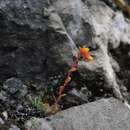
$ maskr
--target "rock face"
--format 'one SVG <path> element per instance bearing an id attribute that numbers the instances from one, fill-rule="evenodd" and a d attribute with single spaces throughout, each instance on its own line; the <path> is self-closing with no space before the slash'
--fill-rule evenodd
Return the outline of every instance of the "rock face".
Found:
<path id="1" fill-rule="evenodd" d="M 79 68 L 82 68 L 84 72 L 78 72 L 88 81 L 88 87 L 91 88 L 91 80 L 86 73 L 90 71 L 90 76 L 92 72 L 93 80 L 100 75 L 101 79 L 95 79 L 100 83 L 95 83 L 92 87 L 105 88 L 113 89 L 115 95 L 121 98 L 120 85 L 117 80 L 118 76 L 115 74 L 119 72 L 124 68 L 121 64 L 125 64 L 119 57 L 123 55 L 129 59 L 129 54 L 127 55 L 130 49 L 126 50 L 126 55 L 118 48 L 127 46 L 129 47 L 130 40 L 129 33 L 129 21 L 126 21 L 121 12 L 115 12 L 102 2 L 94 0 L 88 1 L 87 0 L 83 1 L 78 0 L 74 1 L 68 0 L 56 0 L 52 2 L 47 0 L 44 1 L 40 0 L 27 1 L 21 0 L 17 1 L 3 0 L 0 3 L 0 18 L 1 16 L 0 25 L 0 36 L 1 34 L 0 43 L 1 41 L 0 50 L 0 73 L 1 81 L 11 77 L 16 77 L 20 78 L 24 80 L 34 80 L 47 83 L 50 82 L 50 77 L 63 76 L 65 71 L 71 65 L 73 57 L 77 52 L 77 46 L 85 45 L 91 47 L 93 51 L 94 58 L 95 58 L 94 62 L 88 64 L 83 62 L 80 63 Z M 119 79 L 124 80 L 125 77 L 119 77 Z M 129 72 L 128 64 L 126 71 Z M 125 80 L 129 77 L 129 73 L 128 73 Z M 120 54 L 116 54 L 118 50 Z"/>
<path id="2" fill-rule="evenodd" d="M 77 0 L 56 0 L 52 1 L 44 0 L 28 0 L 30 1 L 18 0 L 20 1 L 14 0 L 13 2 L 10 0 L 1 0 L 0 5 L 0 36 L 1 34 L 0 43 L 1 41 L 0 50 L 0 79 L 3 81 L 11 77 L 16 77 L 21 79 L 25 81 L 32 80 L 39 82 L 43 82 L 45 86 L 52 82 L 52 86 L 54 77 L 63 77 L 66 71 L 73 61 L 73 56 L 75 56 L 77 52 L 77 47 L 84 45 L 88 46 L 92 49 L 92 53 L 94 57 L 94 61 L 91 63 L 80 62 L 79 67 L 79 73 L 84 83 L 92 92 L 96 96 L 102 95 L 100 91 L 103 87 L 103 95 L 108 90 L 118 98 L 122 98 L 122 95 L 120 91 L 122 88 L 121 86 L 125 85 L 128 89 L 129 79 L 129 60 L 125 64 L 125 59 L 129 59 L 129 49 L 125 49 L 125 53 L 122 48 L 129 48 L 130 40 L 130 24 L 129 20 L 125 19 L 121 12 L 115 12 L 104 3 L 100 1 L 94 0 L 83 0 L 85 1 Z M 98 93 L 95 93 L 95 88 L 97 89 Z M 121 82 L 125 80 L 126 81 L 124 84 Z M 123 56 L 125 58 L 120 58 Z M 125 69 L 126 65 L 128 67 Z"/>
<path id="3" fill-rule="evenodd" d="M 58 129 L 65 130 L 129 130 L 130 128 L 130 123 L 129 125 L 130 117 L 130 112 L 128 108 L 122 103 L 116 99 L 112 98 L 108 99 L 102 99 L 98 101 L 84 105 L 83 105 L 66 110 L 46 119 L 42 119 L 34 118 L 27 122 L 26 126 L 28 130 L 31 128 L 31 130 L 60 130 Z"/>
<path id="4" fill-rule="evenodd" d="M 9 130 L 20 130 L 17 126 L 13 125 L 12 124 L 10 129 L 9 127 Z"/>
<path id="5" fill-rule="evenodd" d="M 1 41 L 0 50 L 0 55 L 1 59 L 0 66 L 1 73 L 0 71 L 1 79 L 3 80 L 10 77 L 15 76 L 24 79 L 29 79 L 44 80 L 50 76 L 47 75 L 58 71 L 57 68 L 62 67 L 68 64 L 68 66 L 72 59 L 72 51 L 68 51 L 71 45 L 69 42 L 68 36 L 65 34 L 61 19 L 60 18 L 56 12 L 55 14 L 53 7 L 50 7 L 48 1 L 37 0 L 31 1 L 31 0 L 27 2 L 23 0 L 17 1 L 18 0 L 12 1 L 9 0 L 5 1 L 0 1 L 0 9 L 1 19 L 0 23 L 1 25 L 0 29 L 1 35 L 0 43 Z M 61 30 L 61 33 L 57 31 L 57 29 Z M 64 57 L 63 54 L 67 54 Z"/>
<path id="6" fill-rule="evenodd" d="M 110 0 L 38 0 L 0 0 L 0 100 L 2 103 L 0 104 L 2 111 L 5 109 L 2 104 L 7 104 L 7 109 L 9 102 L 17 105 L 21 105 L 20 97 L 26 98 L 21 102 L 25 102 L 29 100 L 29 96 L 35 97 L 44 95 L 42 90 L 49 87 L 53 89 L 55 94 L 55 87 L 59 87 L 64 79 L 68 70 L 73 62 L 73 58 L 77 55 L 79 46 L 85 46 L 90 47 L 94 60 L 88 63 L 81 60 L 79 63 L 78 70 L 68 88 L 67 95 L 64 100 L 65 106 L 63 105 L 64 109 L 70 107 L 66 102 L 73 105 L 72 106 L 96 100 L 101 98 L 114 96 L 122 100 L 126 100 L 130 102 L 130 49 L 130 20 L 125 17 L 122 12 L 119 11 L 114 3 Z M 13 95 L 13 99 L 9 98 Z"/>

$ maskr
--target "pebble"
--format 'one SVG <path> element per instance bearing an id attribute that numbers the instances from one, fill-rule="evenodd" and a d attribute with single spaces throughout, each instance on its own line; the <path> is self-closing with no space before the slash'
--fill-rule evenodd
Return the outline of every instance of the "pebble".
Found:
<path id="1" fill-rule="evenodd" d="M 5 112 L 2 112 L 2 114 L 6 121 L 8 119 L 8 115 L 7 111 L 3 111 Z"/>
<path id="2" fill-rule="evenodd" d="M 1 117 L 0 120 L 0 124 L 3 125 L 5 123 Z"/>
<path id="3" fill-rule="evenodd" d="M 10 125 L 12 126 L 8 129 L 11 130 L 20 130 L 20 128 L 19 128 L 15 125 Z"/>

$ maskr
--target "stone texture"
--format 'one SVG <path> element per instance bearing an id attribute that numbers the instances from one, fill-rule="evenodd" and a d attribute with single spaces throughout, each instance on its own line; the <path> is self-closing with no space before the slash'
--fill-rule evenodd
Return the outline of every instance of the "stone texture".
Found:
<path id="1" fill-rule="evenodd" d="M 10 125 L 12 126 L 8 129 L 11 130 L 20 130 L 17 126 L 13 125 Z"/>
<path id="2" fill-rule="evenodd" d="M 85 46 L 89 47 L 94 58 L 94 61 L 87 63 L 83 61 L 79 62 L 78 70 L 68 88 L 66 99 L 63 101 L 68 105 L 62 107 L 66 108 L 106 97 L 114 96 L 122 100 L 126 100 L 130 103 L 130 34 L 130 20 L 126 18 L 123 14 L 115 5 L 111 0 L 12 0 L 0 0 L 0 101 L 1 111 L 9 108 L 15 107 L 24 103 L 28 103 L 28 96 L 36 97 L 39 96 L 39 97 L 43 96 L 43 90 L 50 87 L 55 90 L 55 87 L 60 86 L 66 75 L 67 70 L 69 69 L 73 61 L 73 57 L 77 54 L 79 46 Z M 20 100 L 22 96 L 24 99 Z M 32 112 L 29 112 L 32 116 Z"/>
<path id="3" fill-rule="evenodd" d="M 3 85 L 3 89 L 10 95 L 16 95 L 17 99 L 18 98 L 24 97 L 27 93 L 27 86 L 24 85 L 21 80 L 20 80 L 16 78 L 11 78 L 7 80 L 6 80 Z"/>
<path id="4" fill-rule="evenodd" d="M 14 76 L 24 79 L 28 79 L 45 80 L 46 76 L 48 79 L 50 75 L 57 72 L 59 67 L 63 67 L 72 61 L 72 51 L 68 52 L 69 48 L 71 51 L 71 46 L 70 41 L 64 30 L 64 27 L 60 18 L 48 2 L 47 0 L 43 1 L 41 0 L 37 1 L 37 0 L 27 2 L 22 0 L 18 1 L 13 1 L 13 2 L 9 0 L 5 1 L 2 0 L 0 3 L 1 17 L 1 25 L 0 29 L 1 35 L 0 43 L 1 41 L 0 50 L 0 58 L 1 56 L 0 68 L 2 71 L 0 72 L 2 76 L 1 80 Z M 62 54 L 66 54 L 65 56 Z"/>
<path id="5" fill-rule="evenodd" d="M 21 81 L 15 78 L 10 78 L 12 79 L 8 79 L 4 84 L 3 88 L 6 90 L 8 90 L 6 91 L 12 94 L 16 93 L 16 92 L 20 90 L 18 89 L 21 89 L 23 84 L 22 83 Z"/>
<path id="6" fill-rule="evenodd" d="M 130 123 L 129 125 L 130 119 L 130 110 L 122 103 L 116 99 L 112 98 L 108 98 L 110 99 L 102 99 L 95 102 L 83 105 L 76 107 L 71 108 L 67 110 L 60 112 L 53 116 L 49 117 L 45 118 L 47 119 L 38 118 L 34 118 L 27 122 L 26 124 L 26 128 L 34 130 L 60 130 L 58 129 L 67 130 L 129 130 L 130 128 Z"/>
<path id="7" fill-rule="evenodd" d="M 129 50 L 126 50 L 126 54 L 120 49 L 117 48 L 128 46 L 129 48 L 130 40 L 130 24 L 129 20 L 125 18 L 121 12 L 117 11 L 115 12 L 102 1 L 92 0 L 56 0 L 52 1 L 44 0 L 45 1 L 39 0 L 27 1 L 21 0 L 17 1 L 17 0 L 12 1 L 10 0 L 0 0 L 0 18 L 1 16 L 0 25 L 0 36 L 1 34 L 0 43 L 1 41 L 0 50 L 0 79 L 2 82 L 7 79 L 12 77 L 16 77 L 26 81 L 34 80 L 32 81 L 36 82 L 40 82 L 44 84 L 44 86 L 57 86 L 61 80 L 65 75 L 65 73 L 73 62 L 73 58 L 76 54 L 78 49 L 77 47 L 85 45 L 90 47 L 92 51 L 92 55 L 94 56 L 94 61 L 90 63 L 80 62 L 79 65 L 79 73 L 81 81 L 80 82 L 85 86 L 91 91 L 92 91 L 92 95 L 98 97 L 98 96 L 103 97 L 106 93 L 110 93 L 118 98 L 123 99 L 123 96 L 128 98 L 126 92 L 127 94 L 127 88 L 124 93 L 121 91 L 123 86 L 128 88 L 129 80 L 129 69 L 128 64 L 121 60 L 120 56 L 124 55 L 124 59 L 127 57 L 129 60 Z M 126 64 L 127 69 L 123 69 L 122 64 Z M 126 76 L 118 76 L 120 72 L 124 74 L 124 72 Z M 103 94 L 99 91 L 103 88 Z M 123 83 L 125 79 L 128 83 Z M 95 87 L 98 92 L 96 94 Z M 55 85 L 55 80 L 58 82 Z"/>

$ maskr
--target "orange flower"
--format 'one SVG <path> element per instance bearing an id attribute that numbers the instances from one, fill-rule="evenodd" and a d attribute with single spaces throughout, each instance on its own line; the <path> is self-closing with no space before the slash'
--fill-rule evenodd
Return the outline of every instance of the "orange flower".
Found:
<path id="1" fill-rule="evenodd" d="M 89 48 L 84 47 L 80 47 L 79 49 L 81 57 L 86 61 L 90 61 L 94 59 L 93 58 L 90 53 L 89 50 Z"/>

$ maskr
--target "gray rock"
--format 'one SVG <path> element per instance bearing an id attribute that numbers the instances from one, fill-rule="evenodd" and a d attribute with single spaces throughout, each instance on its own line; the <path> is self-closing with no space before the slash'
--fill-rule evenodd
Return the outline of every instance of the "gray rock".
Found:
<path id="1" fill-rule="evenodd" d="M 3 85 L 3 89 L 8 93 L 12 95 L 17 94 L 18 94 L 19 98 L 20 97 L 26 96 L 25 95 L 27 92 L 27 86 L 24 85 L 21 80 L 20 80 L 16 78 L 11 78 L 7 80 L 6 80 Z"/>
<path id="2" fill-rule="evenodd" d="M 7 94 L 5 91 L 0 91 L 0 100 L 5 101 L 6 101 L 7 97 L 6 98 Z"/>
<path id="3" fill-rule="evenodd" d="M 79 74 L 81 78 L 78 78 L 79 81 L 91 91 L 93 97 L 104 97 L 105 94 L 117 96 L 115 97 L 122 99 L 125 97 L 129 100 L 127 89 L 126 90 L 126 95 L 122 94 L 122 90 L 121 86 L 125 86 L 129 89 L 129 79 L 130 75 L 129 60 L 129 50 L 126 50 L 126 54 L 122 48 L 129 48 L 130 42 L 130 21 L 124 17 L 122 13 L 118 11 L 114 11 L 109 7 L 102 1 L 98 0 L 55 0 L 51 1 L 47 0 L 30 0 L 26 1 L 22 0 L 16 1 L 18 0 L 1 0 L 0 3 L 0 44 L 0 80 L 4 81 L 5 80 L 11 77 L 17 77 L 23 80 L 28 81 L 33 80 L 37 82 L 42 82 L 47 86 L 55 86 L 60 84 L 61 79 L 57 79 L 51 82 L 51 77 L 63 77 L 73 61 L 73 57 L 77 54 L 78 47 L 84 45 L 89 46 L 92 50 L 92 54 L 94 58 L 94 61 L 89 63 L 83 62 L 83 61 L 79 63 Z M 15 88 L 11 88 L 8 92 L 14 93 L 18 90 Z M 103 94 L 99 91 L 103 88 Z"/>
<path id="4" fill-rule="evenodd" d="M 17 92 L 18 91 L 20 90 L 18 89 L 21 89 L 23 85 L 23 83 L 21 82 L 22 81 L 16 78 L 12 78 L 7 80 L 6 80 L 3 86 L 3 88 L 9 92 L 9 93 L 13 94 Z"/>
<path id="5" fill-rule="evenodd" d="M 2 113 L 2 117 L 3 116 L 5 120 L 8 120 L 8 112 L 7 111 L 3 111 Z"/>
<path id="6" fill-rule="evenodd" d="M 26 125 L 27 129 L 31 128 L 33 130 L 53 130 L 53 129 L 47 121 L 43 119 L 33 118 L 31 118 L 33 119 L 27 122 L 27 127 Z M 42 123 L 41 121 L 42 119 Z"/>
<path id="7" fill-rule="evenodd" d="M 0 119 L 0 123 L 1 125 L 5 124 L 5 123 L 1 117 Z"/>
<path id="8" fill-rule="evenodd" d="M 24 0 L 17 1 L 17 0 L 13 1 L 13 2 L 9 0 L 5 1 L 2 0 L 0 3 L 1 14 L 2 20 L 1 18 L 1 23 L 2 27 L 0 27 L 0 31 L 3 38 L 0 39 L 1 43 L 0 50 L 0 56 L 1 60 L 0 65 L 1 72 L 0 73 L 2 75 L 1 79 L 5 79 L 12 76 L 16 75 L 19 77 L 27 80 L 28 79 L 43 80 L 44 82 L 49 79 L 49 74 L 54 76 L 59 74 L 58 72 L 59 68 L 63 68 L 63 70 L 72 63 L 73 51 L 74 53 L 76 48 L 75 43 L 69 44 L 73 42 L 66 32 L 63 24 L 61 19 L 53 7 L 49 4 L 48 0 L 37 0 L 25 2 Z M 8 39 L 8 43 L 7 40 L 5 40 Z"/>
<path id="9" fill-rule="evenodd" d="M 115 12 L 104 3 L 100 1 L 94 0 L 81 2 L 80 0 L 74 1 L 57 0 L 54 4 L 59 14 L 64 22 L 66 26 L 67 31 L 73 39 L 77 45 L 81 46 L 82 45 L 90 46 L 90 47 L 95 50 L 91 53 L 94 57 L 94 61 L 90 63 L 80 62 L 79 65 L 79 73 L 86 83 L 86 86 L 90 88 L 93 92 L 94 90 L 94 96 L 96 91 L 101 89 L 102 88 L 105 90 L 112 90 L 115 96 L 121 99 L 123 99 L 120 89 L 121 89 L 121 82 L 119 82 L 120 78 L 116 75 L 116 72 L 118 72 L 122 69 L 119 68 L 122 67 L 121 63 L 123 64 L 121 60 L 117 58 L 116 59 L 112 52 L 116 52 L 116 48 L 120 47 L 120 45 L 123 46 L 129 46 L 130 42 L 129 32 L 130 30 L 130 25 L 129 27 L 130 22 L 125 19 L 122 13 L 118 12 Z M 69 18 L 70 16 L 72 20 L 67 19 Z M 120 53 L 123 55 L 122 51 Z M 118 59 L 118 63 L 116 60 Z M 90 33 L 85 33 L 88 32 Z M 80 43 L 82 42 L 83 44 Z M 100 96 L 100 91 L 99 94 Z"/>
<path id="10" fill-rule="evenodd" d="M 29 82 L 33 81 L 37 83 L 34 88 L 38 92 L 42 89 L 49 86 L 58 86 L 65 77 L 66 73 L 73 62 L 73 58 L 78 52 L 78 47 L 84 45 L 91 48 L 91 52 L 94 58 L 94 61 L 87 63 L 83 61 L 79 63 L 77 75 L 74 75 L 73 84 L 70 84 L 70 88 L 81 88 L 81 91 L 77 91 L 70 90 L 71 94 L 76 96 L 76 98 L 72 97 L 71 102 L 76 102 L 77 105 L 77 100 L 88 102 L 92 99 L 95 100 L 100 98 L 114 96 L 122 100 L 126 100 L 130 101 L 130 46 L 130 22 L 115 6 L 111 0 L 36 0 L 0 0 L 0 98 L 3 102 L 8 101 L 7 107 L 8 109 L 8 104 L 22 104 L 20 99 L 27 94 L 27 87 L 20 81 Z M 57 120 L 65 125 L 67 130 L 74 128 L 74 129 L 79 130 L 81 125 L 91 129 L 91 124 L 93 129 L 98 129 L 97 126 L 108 129 L 110 126 L 113 129 L 124 128 L 123 125 L 129 128 L 127 121 L 129 121 L 129 113 L 126 107 L 116 100 L 104 100 L 83 106 L 82 105 L 79 112 L 77 114 L 78 108 L 72 108 L 71 113 L 65 111 L 68 117 L 65 116 L 67 119 L 54 119 L 58 114 L 52 120 L 51 124 L 55 126 L 55 122 Z M 50 125 L 46 125 L 46 129 L 51 129 Z M 15 95 L 16 99 L 9 99 Z M 56 127 L 63 127 L 56 123 Z M 34 96 L 31 90 L 29 94 Z M 91 113 L 95 113 L 91 116 L 88 116 Z M 73 118 L 74 123 L 72 123 L 72 116 Z M 90 122 L 91 117 L 94 119 Z M 87 108 L 90 112 L 86 112 Z M 119 114 L 120 110 L 123 114 Z M 85 118 L 83 112 L 86 113 Z M 88 120 L 84 120 L 87 116 Z M 81 121 L 78 117 L 81 116 Z M 105 116 L 104 111 L 107 113 Z M 16 78 L 10 78 L 12 77 L 18 77 Z M 83 119 L 87 125 L 85 125 Z M 99 122 L 105 122 L 104 124 Z M 2 86 L 3 81 L 4 85 Z"/>
<path id="11" fill-rule="evenodd" d="M 130 111 L 128 107 L 123 104 L 125 103 L 123 103 L 118 100 L 113 98 L 108 98 L 110 99 L 103 99 L 87 104 L 76 107 L 71 108 L 67 110 L 60 112 L 53 116 L 49 117 L 45 118 L 47 119 L 38 118 L 34 118 L 30 120 L 26 123 L 26 126 L 27 130 L 28 130 L 31 128 L 33 130 L 60 130 L 58 129 L 65 130 L 129 130 L 130 128 L 130 123 L 129 125 L 130 119 Z"/>
<path id="12" fill-rule="evenodd" d="M 20 130 L 20 128 L 19 128 L 15 125 L 10 125 L 12 126 L 8 129 L 11 130 Z"/>

